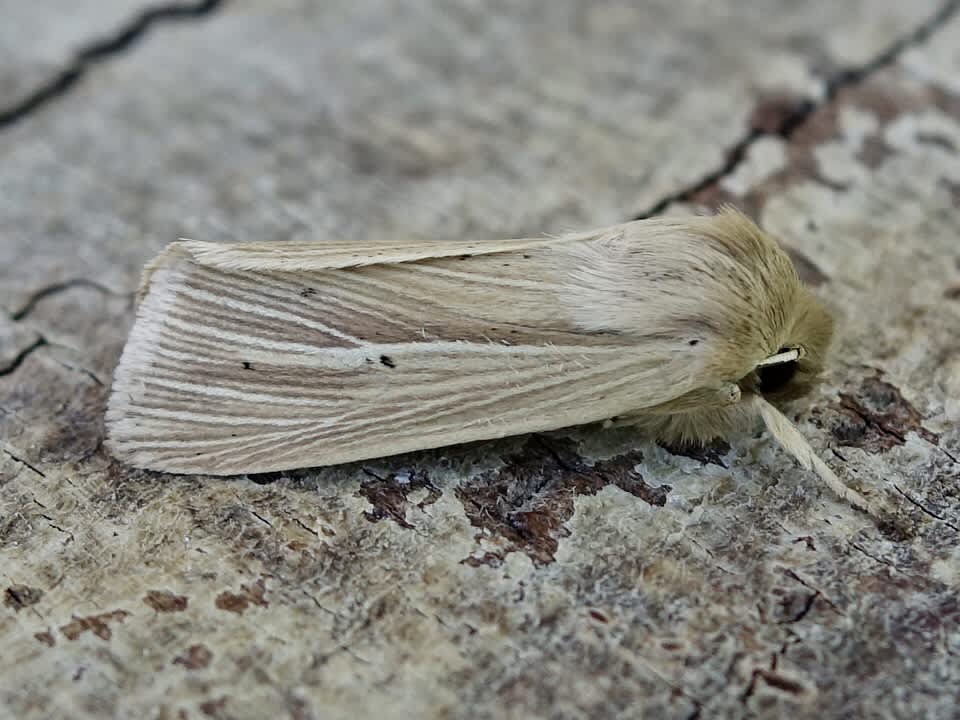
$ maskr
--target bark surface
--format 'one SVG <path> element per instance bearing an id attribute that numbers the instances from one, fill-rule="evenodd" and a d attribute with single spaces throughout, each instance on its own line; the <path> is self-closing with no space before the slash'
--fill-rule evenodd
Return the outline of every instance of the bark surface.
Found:
<path id="1" fill-rule="evenodd" d="M 954 717 L 960 696 L 960 42 L 958 2 L 651 2 L 479 2 L 251 0 L 155 6 L 135 2 L 9 3 L 0 30 L 0 715 L 14 717 L 291 718 Z M 102 417 L 112 372 L 133 318 L 133 294 L 141 266 L 171 240 L 315 240 L 386 236 L 457 238 L 531 235 L 604 225 L 652 214 L 710 210 L 728 201 L 743 208 L 780 239 L 840 322 L 826 383 L 789 414 L 843 481 L 896 511 L 895 522 L 878 523 L 837 501 L 759 431 L 698 452 L 661 447 L 629 431 L 588 428 L 419 453 L 349 466 L 241 478 L 177 477 L 126 469 L 104 452 Z"/>

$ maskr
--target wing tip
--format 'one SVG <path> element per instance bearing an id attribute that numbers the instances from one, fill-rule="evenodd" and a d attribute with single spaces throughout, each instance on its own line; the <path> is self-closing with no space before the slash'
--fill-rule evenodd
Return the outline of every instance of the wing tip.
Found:
<path id="1" fill-rule="evenodd" d="M 138 468 L 169 471 L 157 459 L 141 450 L 142 443 L 134 438 L 144 432 L 144 421 L 136 417 L 147 392 L 145 383 L 151 375 L 158 356 L 158 347 L 167 314 L 174 303 L 185 276 L 185 265 L 178 260 L 185 256 L 181 243 L 172 243 L 146 266 L 134 323 L 115 367 L 104 416 L 105 434 L 104 445 L 111 455 L 125 464 Z"/>

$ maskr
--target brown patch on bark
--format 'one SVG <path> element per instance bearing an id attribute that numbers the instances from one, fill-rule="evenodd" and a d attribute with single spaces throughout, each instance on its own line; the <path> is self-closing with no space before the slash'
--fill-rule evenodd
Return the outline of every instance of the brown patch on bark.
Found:
<path id="1" fill-rule="evenodd" d="M 768 135 L 782 134 L 796 118 L 810 109 L 811 101 L 807 98 L 790 94 L 770 94 L 761 97 L 751 113 L 749 120 L 749 126 L 751 130 Z"/>
<path id="2" fill-rule="evenodd" d="M 946 189 L 950 196 L 952 203 L 956 208 L 960 208 L 960 183 L 952 181 L 946 178 L 941 178 L 938 184 Z"/>
<path id="3" fill-rule="evenodd" d="M 730 192 L 721 185 L 721 180 L 697 191 L 690 196 L 690 202 L 700 209 L 715 212 L 725 205 L 733 205 L 758 223 L 763 204 L 758 196 L 751 193 L 743 196 Z"/>
<path id="4" fill-rule="evenodd" d="M 227 591 L 223 591 L 215 598 L 215 606 L 219 609 L 241 614 L 250 605 L 249 601 L 245 596 Z"/>
<path id="5" fill-rule="evenodd" d="M 49 647 L 53 647 L 55 644 L 55 637 L 51 632 L 47 631 L 40 632 L 34 633 L 34 638 L 39 642 L 43 643 Z"/>
<path id="6" fill-rule="evenodd" d="M 78 617 L 74 616 L 71 622 L 60 627 L 60 630 L 68 640 L 73 641 L 85 632 L 89 630 L 96 636 L 103 640 L 108 641 L 112 638 L 112 631 L 108 623 L 116 622 L 123 623 L 130 614 L 123 610 L 113 610 L 115 611 L 84 617 Z"/>
<path id="7" fill-rule="evenodd" d="M 948 89 L 935 85 L 930 87 L 929 91 L 935 107 L 942 112 L 955 120 L 960 120 L 960 95 Z"/>
<path id="8" fill-rule="evenodd" d="M 841 393 L 839 406 L 833 409 L 838 416 L 830 430 L 836 440 L 844 445 L 862 448 L 873 453 L 885 452 L 895 446 L 905 444 L 907 433 L 914 432 L 927 441 L 935 444 L 939 443 L 939 436 L 923 427 L 921 414 L 904 399 L 898 388 L 878 377 L 869 377 L 863 381 L 855 394 Z"/>
<path id="9" fill-rule="evenodd" d="M 759 218 L 768 199 L 781 194 L 798 182 L 815 182 L 837 191 L 845 190 L 845 185 L 831 180 L 822 173 L 814 152 L 819 145 L 840 138 L 839 116 L 844 107 L 855 107 L 871 114 L 877 119 L 879 127 L 875 133 L 865 139 L 857 157 L 868 168 L 877 168 L 894 152 L 883 138 L 885 128 L 903 114 L 935 106 L 954 117 L 960 118 L 960 101 L 953 95 L 935 87 L 926 87 L 920 90 L 899 78 L 896 73 L 887 72 L 840 89 L 831 101 L 809 112 L 808 101 L 791 95 L 769 96 L 761 99 L 750 115 L 750 130 L 757 135 L 779 136 L 785 139 L 786 165 L 751 188 L 740 197 L 722 188 L 723 177 L 700 189 L 689 198 L 691 202 L 706 209 L 715 210 L 724 203 L 733 203 L 755 219 Z M 946 138 L 930 137 L 930 141 L 947 148 L 949 144 L 941 142 Z"/>
<path id="10" fill-rule="evenodd" d="M 881 76 L 871 78 L 862 83 L 843 89 L 837 96 L 837 102 L 858 108 L 872 114 L 880 124 L 878 130 L 866 139 L 857 157 L 867 168 L 876 169 L 895 151 L 883 140 L 883 132 L 890 123 L 907 113 L 928 110 L 932 104 L 949 113 L 953 108 L 951 104 L 945 102 L 945 96 L 934 87 L 918 88 L 915 83 L 903 81 L 896 73 L 885 73 Z M 917 142 L 931 144 L 956 152 L 956 148 L 949 138 L 941 135 L 921 132 L 915 135 Z"/>
<path id="11" fill-rule="evenodd" d="M 781 170 L 743 196 L 734 194 L 728 191 L 717 182 L 691 195 L 690 201 L 700 209 L 715 212 L 725 205 L 733 205 L 759 224 L 763 207 L 769 195 L 782 190 L 786 183 L 791 182 L 795 179 L 787 170 Z M 809 286 L 818 287 L 829 281 L 829 277 L 809 258 L 798 249 L 780 245 L 790 257 L 802 281 Z M 773 188 L 768 187 L 767 183 L 774 183 Z"/>
<path id="12" fill-rule="evenodd" d="M 16 612 L 35 604 L 40 601 L 44 594 L 41 589 L 19 584 L 9 586 L 4 593 L 4 605 L 11 608 Z"/>
<path id="13" fill-rule="evenodd" d="M 801 280 L 809 286 L 818 287 L 829 281 L 829 276 L 824 273 L 812 260 L 798 250 L 786 246 L 784 249 L 791 259 Z"/>
<path id="14" fill-rule="evenodd" d="M 494 537 L 501 546 L 499 550 L 467 558 L 463 562 L 474 566 L 482 564 L 497 566 L 509 552 L 525 552 L 538 566 L 554 562 L 559 539 L 570 534 L 563 524 L 573 515 L 575 496 L 592 495 L 607 485 L 615 485 L 652 505 L 663 506 L 671 487 L 664 485 L 652 488 L 633 468 L 642 458 L 642 453 L 632 452 L 589 466 L 576 453 L 573 444 L 568 441 L 546 443 L 540 436 L 531 436 L 519 453 L 508 458 L 505 466 L 494 472 L 485 473 L 456 489 L 456 495 L 463 505 L 467 516 L 473 526 L 482 530 L 477 539 Z"/>
<path id="15" fill-rule="evenodd" d="M 400 177 L 415 178 L 425 177 L 450 162 L 441 155 L 427 151 L 414 139 L 399 135 L 393 141 L 373 142 L 367 139 L 355 139 L 348 144 L 348 158 L 351 166 L 360 174 L 395 175 Z"/>
<path id="16" fill-rule="evenodd" d="M 807 692 L 806 688 L 800 683 L 775 671 L 776 661 L 775 655 L 771 669 L 757 668 L 752 671 L 749 684 L 742 695 L 742 700 L 745 704 L 756 692 L 758 681 L 762 680 L 770 688 L 793 695 L 802 695 Z"/>
<path id="17" fill-rule="evenodd" d="M 479 567 L 484 565 L 492 567 L 500 567 L 504 558 L 504 553 L 498 552 L 491 552 L 487 551 L 480 555 L 472 555 L 464 558 L 461 562 L 472 567 Z"/>
<path id="18" fill-rule="evenodd" d="M 807 156 L 814 148 L 827 142 L 840 138 L 838 108 L 836 104 L 827 104 L 818 108 L 807 117 L 804 122 L 796 127 L 789 135 L 789 145 L 796 151 Z"/>
<path id="19" fill-rule="evenodd" d="M 711 463 L 727 469 L 727 467 L 722 458 L 732 449 L 727 441 L 719 440 L 706 445 L 690 444 L 676 444 L 672 445 L 661 442 L 657 444 L 672 455 L 690 458 L 698 461 L 705 465 Z"/>
<path id="20" fill-rule="evenodd" d="M 764 134 L 779 135 L 786 140 L 784 148 L 787 160 L 785 166 L 758 183 L 742 196 L 735 195 L 722 188 L 722 179 L 700 190 L 691 197 L 691 201 L 708 209 L 715 210 L 724 203 L 731 203 L 739 207 L 752 218 L 758 220 L 769 197 L 780 194 L 799 181 L 814 181 L 840 191 L 843 187 L 829 180 L 822 175 L 814 153 L 817 146 L 837 137 L 837 110 L 832 104 L 820 107 L 805 116 L 800 124 L 794 126 L 789 123 L 789 103 L 768 105 L 762 102 L 755 110 L 751 119 L 751 126 L 756 133 L 764 129 Z M 786 124 L 778 125 L 778 121 Z"/>
<path id="21" fill-rule="evenodd" d="M 956 628 L 960 622 L 960 603 L 954 593 L 949 592 L 931 599 L 930 605 L 906 606 L 889 616 L 889 637 L 900 648 L 927 648 L 930 638 L 942 636 Z"/>
<path id="22" fill-rule="evenodd" d="M 955 285 L 948 287 L 944 290 L 943 295 L 944 298 L 950 300 L 960 300 L 960 285 Z"/>
<path id="23" fill-rule="evenodd" d="M 188 598 L 165 590 L 149 590 L 143 598 L 143 602 L 149 606 L 157 612 L 177 612 L 185 610 L 188 604 Z"/>
<path id="24" fill-rule="evenodd" d="M 870 169 L 875 169 L 882 165 L 885 160 L 896 152 L 886 142 L 880 134 L 872 134 L 864 139 L 862 146 L 855 157 L 862 164 Z"/>
<path id="25" fill-rule="evenodd" d="M 209 664 L 213 655 L 211 651 L 205 646 L 201 644 L 194 644 L 187 648 L 184 652 L 173 659 L 172 664 L 182 665 L 189 670 L 193 670 L 206 668 Z"/>
<path id="26" fill-rule="evenodd" d="M 215 718 L 215 720 L 225 719 L 230 717 L 225 711 L 225 709 L 228 698 L 224 696 L 217 699 L 203 702 L 199 705 L 199 709 L 202 714 L 208 717 Z"/>
<path id="27" fill-rule="evenodd" d="M 292 720 L 314 720 L 315 717 L 311 710 L 309 702 L 303 698 L 292 696 L 286 697 L 286 707 L 291 716 Z"/>
<path id="28" fill-rule="evenodd" d="M 895 73 L 883 73 L 842 89 L 837 93 L 836 102 L 841 105 L 849 105 L 868 112 L 876 117 L 881 127 L 885 127 L 905 113 L 928 109 L 931 102 L 928 91 L 924 89 L 919 89 L 915 82 L 904 81 Z"/>
<path id="29" fill-rule="evenodd" d="M 251 586 L 241 585 L 241 591 L 247 595 L 250 599 L 251 603 L 261 607 L 266 607 L 270 604 L 265 598 L 265 582 L 261 577 L 255 582 Z"/>
<path id="30" fill-rule="evenodd" d="M 410 505 L 408 498 L 412 492 L 425 488 L 429 494 L 415 506 L 422 509 L 436 502 L 441 497 L 441 491 L 431 483 L 426 475 L 413 473 L 406 480 L 402 480 L 402 474 L 394 473 L 385 478 L 380 478 L 367 471 L 371 479 L 361 484 L 360 494 L 370 502 L 374 509 L 364 512 L 364 516 L 370 521 L 375 523 L 385 519 L 390 519 L 403 528 L 411 528 L 415 527 L 406 519 L 406 511 Z"/>
<path id="31" fill-rule="evenodd" d="M 266 607 L 270 604 L 265 598 L 265 581 L 261 578 L 250 585 L 241 585 L 239 594 L 226 591 L 221 592 L 215 599 L 215 606 L 219 609 L 241 614 L 252 605 Z"/>
<path id="32" fill-rule="evenodd" d="M 765 681 L 767 685 L 775 689 L 795 695 L 801 695 L 806 692 L 806 688 L 800 683 L 779 673 L 767 670 L 757 670 L 756 674 Z"/>
<path id="33" fill-rule="evenodd" d="M 789 138 L 786 149 L 788 161 L 785 167 L 770 177 L 754 191 L 760 194 L 764 201 L 771 195 L 780 193 L 797 182 L 804 181 L 812 181 L 837 191 L 846 189 L 843 185 L 832 181 L 823 176 L 815 152 L 818 147 L 839 137 L 838 110 L 833 104 L 816 109 L 807 119 Z"/>
<path id="34" fill-rule="evenodd" d="M 94 455 L 102 446 L 104 428 L 103 419 L 109 387 L 87 383 L 72 387 L 70 395 L 64 399 L 57 412 L 51 415 L 38 442 L 37 455 L 47 463 L 80 461 Z"/>
<path id="35" fill-rule="evenodd" d="M 819 596 L 818 592 L 810 592 L 798 590 L 785 590 L 781 588 L 774 588 L 772 592 L 776 597 L 770 609 L 771 618 L 778 624 L 792 624 L 804 619 L 812 610 Z"/>

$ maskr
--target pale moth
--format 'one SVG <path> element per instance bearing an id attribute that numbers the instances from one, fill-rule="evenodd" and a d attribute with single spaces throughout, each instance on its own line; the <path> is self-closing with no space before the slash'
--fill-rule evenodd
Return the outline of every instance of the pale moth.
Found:
<path id="1" fill-rule="evenodd" d="M 631 424 L 668 443 L 703 443 L 761 418 L 772 435 L 807 469 L 813 469 L 835 493 L 858 508 L 874 512 L 867 500 L 839 480 L 774 404 L 808 393 L 822 368 L 833 325 L 831 315 L 802 283 L 791 261 L 775 241 L 742 214 L 728 208 L 714 217 L 654 218 L 561 237 L 470 242 L 419 241 L 219 244 L 190 241 L 174 242 L 145 268 L 136 320 L 116 371 L 106 418 L 109 449 L 132 466 L 176 473 L 242 474 L 342 463 L 422 449 L 596 422 Z"/>

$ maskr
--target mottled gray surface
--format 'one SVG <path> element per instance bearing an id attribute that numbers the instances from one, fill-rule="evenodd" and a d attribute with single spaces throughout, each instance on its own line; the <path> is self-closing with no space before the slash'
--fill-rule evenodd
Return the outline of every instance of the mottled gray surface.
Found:
<path id="1" fill-rule="evenodd" d="M 145 0 L 45 0 L 41 2 L 19 2 L 15 0 L 1 0 L 0 9 L 0 123 L 12 122 L 33 111 L 49 98 L 71 87 L 102 58 L 129 47 L 149 24 L 196 17 L 208 11 L 217 0 L 185 0 L 157 6 Z"/>
<path id="2" fill-rule="evenodd" d="M 11 717 L 305 718 L 664 717 L 952 717 L 960 698 L 960 430 L 960 21 L 930 2 L 559 2 L 519 11 L 517 3 L 251 2 L 171 21 L 163 11 L 128 45 L 83 64 L 82 78 L 0 126 L 0 712 Z M 526 234 L 621 221 L 650 211 L 706 209 L 734 201 L 780 237 L 841 323 L 826 384 L 791 413 L 839 476 L 899 514 L 897 523 L 879 524 L 836 502 L 759 432 L 695 454 L 661 448 L 628 431 L 584 429 L 415 454 L 371 463 L 253 478 L 172 477 L 126 470 L 102 451 L 102 416 L 110 374 L 132 319 L 131 295 L 140 265 L 170 239 L 315 239 L 372 236 L 473 237 Z M 25 32 L 0 31 L 0 114 L 21 102 L 92 43 L 123 37 L 143 5 L 88 2 L 82 12 L 40 2 L 15 5 Z"/>
<path id="3" fill-rule="evenodd" d="M 91 43 L 112 32 L 149 4 L 143 0 L 47 0 L 43 2 L 20 2 L 16 0 L 3 0 L 0 4 L 0 112 L 8 111 L 55 77 L 71 64 L 77 54 Z"/>

